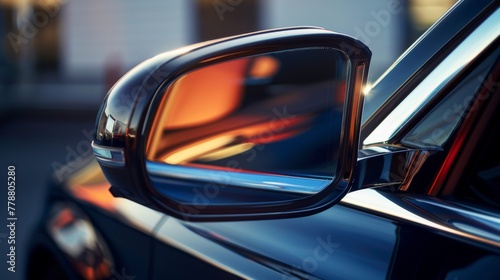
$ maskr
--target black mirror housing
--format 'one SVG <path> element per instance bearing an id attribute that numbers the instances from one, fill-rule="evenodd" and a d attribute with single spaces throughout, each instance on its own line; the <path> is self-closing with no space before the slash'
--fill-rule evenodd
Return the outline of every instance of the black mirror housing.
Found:
<path id="1" fill-rule="evenodd" d="M 141 63 L 121 78 L 109 92 L 102 104 L 96 122 L 96 133 L 93 145 L 94 152 L 111 187 L 113 195 L 126 198 L 178 218 L 198 221 L 275 218 L 312 214 L 336 203 L 348 192 L 357 157 L 363 97 L 371 54 L 370 50 L 361 42 L 351 37 L 322 29 L 309 27 L 299 27 L 256 32 L 197 44 L 162 54 Z M 240 129 L 237 135 L 214 150 L 206 146 L 235 133 L 237 128 L 222 130 L 221 122 L 232 124 L 237 118 L 228 118 L 246 110 L 241 110 L 249 103 L 260 107 L 252 112 L 273 111 L 275 116 L 291 110 L 290 115 L 304 116 L 303 121 L 285 129 L 289 134 L 303 135 L 297 139 L 312 139 L 304 136 L 304 131 L 323 131 L 316 120 L 329 113 L 338 100 L 327 106 L 318 102 L 307 111 L 301 106 L 279 107 L 263 110 L 267 104 L 275 104 L 276 91 L 291 87 L 303 89 L 303 94 L 291 93 L 278 100 L 287 100 L 293 97 L 301 98 L 295 103 L 302 104 L 309 99 L 307 90 L 329 84 L 325 100 L 340 99 L 338 123 L 340 128 L 331 139 L 338 139 L 335 145 L 335 166 L 323 171 L 310 171 L 303 156 L 291 157 L 295 165 L 273 153 L 269 158 L 278 158 L 273 166 L 269 161 L 255 162 L 247 167 L 225 170 L 234 181 L 204 175 L 220 171 L 219 159 L 234 156 L 236 147 L 241 152 L 261 144 Z M 201 84 L 196 90 L 213 88 L 220 96 L 211 95 L 211 106 L 222 106 L 222 110 L 212 110 L 197 114 L 198 108 L 193 101 L 174 102 L 174 88 L 178 93 L 178 100 L 189 95 L 196 97 L 192 87 Z M 267 94 L 248 94 L 238 98 L 233 92 L 225 95 L 223 88 L 234 86 L 219 77 L 236 77 L 246 93 L 265 87 Z M 279 75 L 287 69 L 289 74 L 295 69 L 284 65 L 290 65 L 308 69 L 299 73 L 308 73 L 310 77 L 301 79 L 304 74 L 283 81 Z M 332 63 L 333 78 L 328 75 L 328 66 L 322 66 L 321 55 L 329 56 Z M 322 180 L 322 187 L 309 191 L 301 187 Z M 196 196 L 208 186 L 212 187 L 208 200 Z M 218 128 L 217 132 L 208 135 L 201 133 L 209 126 Z M 266 151 L 280 150 L 284 144 L 278 141 Z M 209 73 L 219 79 L 209 78 L 202 81 L 200 75 Z M 309 55 L 313 61 L 295 62 Z M 216 76 L 218 69 L 222 69 L 227 76 Z M 305 147 L 315 146 L 313 140 L 307 140 Z M 264 65 L 259 72 L 253 72 L 257 65 Z M 168 109 L 173 104 L 184 111 Z M 264 118 L 264 112 L 251 117 Z M 324 76 L 329 77 L 327 83 L 319 78 Z M 169 122 L 158 117 L 166 114 Z M 302 168 L 292 172 L 290 166 Z M 341 84 L 329 80 L 342 80 Z M 281 66 L 280 71 L 270 70 Z M 231 99 L 238 100 L 229 105 Z M 170 143 L 163 146 L 156 143 Z"/>

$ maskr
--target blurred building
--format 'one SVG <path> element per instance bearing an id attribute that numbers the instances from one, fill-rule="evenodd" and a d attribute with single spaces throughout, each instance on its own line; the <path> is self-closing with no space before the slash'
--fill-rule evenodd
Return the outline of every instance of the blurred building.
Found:
<path id="1" fill-rule="evenodd" d="M 128 0 L 111 0 L 107 1 L 89 0 L 0 0 L 0 38 L 2 38 L 0 50 L 0 113 L 10 110 L 27 109 L 51 110 L 56 109 L 75 110 L 96 108 L 107 90 L 122 74 L 140 62 L 159 53 L 188 44 L 209 39 L 263 29 L 298 25 L 319 26 L 354 36 L 366 43 L 374 51 L 370 79 L 374 80 L 424 31 L 454 3 L 450 0 L 386 0 L 370 1 L 360 0 L 342 1 L 320 0 L 191 0 L 148 0 L 144 1 Z"/>

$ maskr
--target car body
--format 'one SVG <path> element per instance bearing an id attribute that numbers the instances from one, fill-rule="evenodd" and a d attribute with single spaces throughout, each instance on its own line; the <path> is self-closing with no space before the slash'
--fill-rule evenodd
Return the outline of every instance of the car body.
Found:
<path id="1" fill-rule="evenodd" d="M 362 146 L 359 150 L 355 178 L 365 178 L 356 182 L 359 190 L 348 194 L 336 205 L 312 214 L 288 218 L 198 222 L 184 221 L 122 198 L 115 198 L 108 192 L 109 184 L 94 158 L 89 158 L 86 166 L 65 178 L 63 182 L 54 181 L 47 198 L 46 209 L 32 242 L 28 278 L 33 279 L 78 278 L 93 279 L 235 279 L 244 278 L 267 279 L 417 279 L 438 278 L 443 279 L 500 278 L 500 219 L 498 173 L 499 157 L 495 131 L 499 129 L 499 51 L 500 11 L 498 1 L 460 1 L 398 60 L 374 85 L 366 97 L 360 134 Z M 470 189 L 477 177 L 487 182 L 486 190 Z M 403 178 L 399 176 L 401 168 L 405 170 Z"/>

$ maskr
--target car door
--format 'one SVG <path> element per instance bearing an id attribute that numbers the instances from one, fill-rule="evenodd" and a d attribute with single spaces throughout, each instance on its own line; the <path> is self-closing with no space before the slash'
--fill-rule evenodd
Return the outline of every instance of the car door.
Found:
<path id="1" fill-rule="evenodd" d="M 431 94 L 418 110 L 403 101 L 395 110 L 407 110 L 406 116 L 413 115 L 401 123 L 406 123 L 393 130 L 385 128 L 386 135 L 378 134 L 386 145 L 400 145 L 425 151 L 424 162 L 416 162 L 413 174 L 400 185 L 384 188 L 364 190 L 349 194 L 342 200 L 345 204 L 408 224 L 415 224 L 427 229 L 425 236 L 413 236 L 403 229 L 399 239 L 410 239 L 412 242 L 400 242 L 394 252 L 393 270 L 390 275 L 396 278 L 406 277 L 436 277 L 450 279 L 468 279 L 478 275 L 490 279 L 499 278 L 500 270 L 493 264 L 499 262 L 500 236 L 499 186 L 498 179 L 499 151 L 495 140 L 499 127 L 499 92 L 498 83 L 500 72 L 498 33 L 488 33 L 486 19 L 468 38 L 484 33 L 483 42 L 489 42 L 481 46 L 474 46 L 467 38 L 457 47 L 421 83 L 410 90 L 407 100 L 414 94 L 426 94 L 419 89 L 424 85 L 427 92 Z M 462 45 L 466 51 L 462 67 L 457 56 Z M 446 78 L 445 71 L 438 73 L 438 69 L 446 69 L 453 74 Z M 447 237 L 428 237 L 431 232 Z M 383 126 L 385 121 L 394 117 L 390 115 L 374 131 Z M 373 135 L 368 135 L 365 144 L 373 139 Z M 497 10 L 489 19 L 494 19 Z M 498 25 L 498 18 L 492 23 Z M 435 262 L 428 261 L 435 258 Z"/>
<path id="2" fill-rule="evenodd" d="M 399 240 L 394 252 L 393 269 L 390 274 L 394 278 L 411 278 L 434 277 L 450 279 L 469 279 L 477 275 L 490 279 L 499 278 L 500 270 L 494 264 L 499 262 L 500 237 L 500 210 L 497 204 L 500 200 L 498 178 L 499 153 L 495 136 L 499 128 L 499 99 L 498 83 L 500 66 L 499 59 L 500 50 L 497 44 L 493 44 L 483 50 L 465 73 L 456 77 L 457 81 L 444 88 L 442 99 L 423 116 L 411 129 L 401 136 L 399 143 L 409 146 L 424 146 L 433 152 L 428 153 L 427 163 L 421 165 L 412 180 L 395 188 L 366 189 L 349 194 L 343 199 L 343 204 L 389 218 L 407 225 L 413 224 L 426 229 L 422 235 L 415 235 L 408 231 L 408 226 L 402 227 L 398 236 Z"/>
<path id="3" fill-rule="evenodd" d="M 449 194 L 432 195 L 428 184 L 421 186 L 412 186 L 403 191 L 386 188 L 361 190 L 347 195 L 341 203 L 319 214 L 301 218 L 264 221 L 222 222 L 214 223 L 189 223 L 170 218 L 165 219 L 157 232 L 153 247 L 154 260 L 153 273 L 155 278 L 170 276 L 181 279 L 196 277 L 225 278 L 292 279 L 399 279 L 403 278 L 418 279 L 428 278 L 467 279 L 475 274 L 496 279 L 500 274 L 500 270 L 494 264 L 499 262 L 499 225 L 498 212 L 486 212 L 490 207 L 464 206 L 467 202 L 459 194 L 469 184 L 458 184 L 456 198 L 451 198 Z M 439 167 L 444 167 L 445 159 L 461 137 L 473 113 L 481 122 L 497 124 L 498 114 L 483 116 L 484 111 L 470 104 L 481 101 L 498 109 L 498 100 L 485 99 L 485 94 L 493 88 L 487 83 L 498 74 L 498 47 L 485 49 L 477 60 L 459 79 L 463 82 L 446 87 L 442 98 L 403 139 L 409 146 L 409 141 L 415 138 L 415 131 L 428 133 L 428 124 L 434 124 L 434 129 L 447 129 L 434 117 L 441 116 L 460 101 L 467 100 L 469 110 L 463 110 L 455 118 L 456 124 L 441 152 L 447 155 L 434 154 L 431 162 L 437 162 Z M 415 182 L 423 181 L 418 176 L 428 176 L 429 171 L 414 176 Z M 490 138 L 488 134 L 481 135 L 477 143 Z M 452 123 L 451 116 L 447 114 L 445 124 Z"/>
<path id="4" fill-rule="evenodd" d="M 495 146 L 494 131 L 498 130 L 498 27 L 498 10 L 481 16 L 473 31 L 459 36 L 461 40 L 440 50 L 438 62 L 428 62 L 425 76 L 412 77 L 414 82 L 405 82 L 398 91 L 405 95 L 388 98 L 388 103 L 400 100 L 395 106 L 382 106 L 379 113 L 370 118 L 378 121 L 364 137 L 364 150 L 378 151 L 395 147 L 421 150 L 418 157 L 410 157 L 410 177 L 400 178 L 391 174 L 398 171 L 398 160 L 385 161 L 380 165 L 366 165 L 370 170 L 387 168 L 387 178 L 374 189 L 361 190 L 348 194 L 340 204 L 318 214 L 300 218 L 259 221 L 189 223 L 166 217 L 157 228 L 153 249 L 154 261 L 152 275 L 156 278 L 172 277 L 188 279 L 194 277 L 217 278 L 302 279 L 363 279 L 400 278 L 420 279 L 427 278 L 466 279 L 479 276 L 497 280 L 499 276 L 500 226 L 498 206 L 498 149 L 489 148 Z"/>

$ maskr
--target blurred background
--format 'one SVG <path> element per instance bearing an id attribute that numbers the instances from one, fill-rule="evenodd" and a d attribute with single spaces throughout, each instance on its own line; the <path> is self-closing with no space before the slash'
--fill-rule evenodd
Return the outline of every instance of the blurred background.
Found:
<path id="1" fill-rule="evenodd" d="M 453 4 L 451 0 L 385 0 L 369 1 L 361 0 L 343 1 L 321 0 L 308 1 L 292 0 L 191 0 L 148 1 L 118 0 L 105 1 L 53 0 L 0 0 L 0 36 L 2 44 L 0 50 L 0 111 L 6 113 L 21 109 L 58 110 L 95 110 L 108 88 L 124 73 L 138 63 L 159 53 L 200 41 L 264 29 L 300 25 L 318 26 L 355 36 L 368 45 L 374 51 L 370 79 L 374 80 L 425 30 Z"/>
<path id="2" fill-rule="evenodd" d="M 373 56 L 369 79 L 372 83 L 388 68 L 406 48 L 440 17 L 453 4 L 453 0 L 353 0 L 349 1 L 319 0 L 147 0 L 143 1 L 129 0 L 0 0 L 0 136 L 0 182 L 6 182 L 7 165 L 15 165 L 17 172 L 17 215 L 19 219 L 17 230 L 18 273 L 5 276 L 6 227 L 0 227 L 0 273 L 1 279 L 22 279 L 25 254 L 30 231 L 37 219 L 42 207 L 42 198 L 49 175 L 53 172 L 58 172 L 61 165 L 91 152 L 88 134 L 92 131 L 97 110 L 108 89 L 127 71 L 140 62 L 159 53 L 189 44 L 216 38 L 264 29 L 300 25 L 317 26 L 351 35 L 361 40 L 371 48 Z M 0 221 L 6 221 L 6 185 L 4 190 L 0 186 Z"/>

